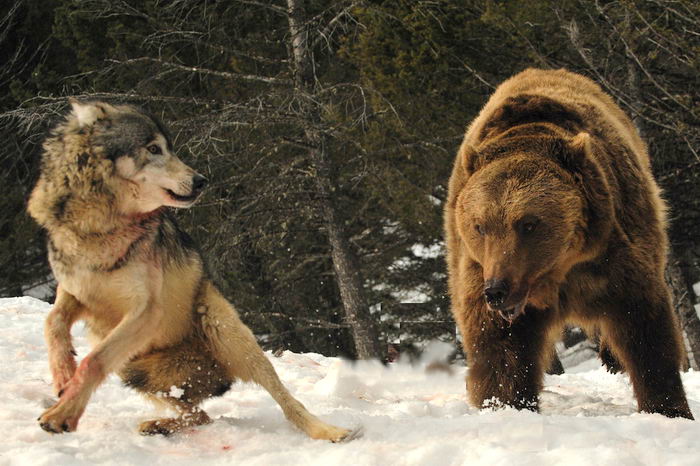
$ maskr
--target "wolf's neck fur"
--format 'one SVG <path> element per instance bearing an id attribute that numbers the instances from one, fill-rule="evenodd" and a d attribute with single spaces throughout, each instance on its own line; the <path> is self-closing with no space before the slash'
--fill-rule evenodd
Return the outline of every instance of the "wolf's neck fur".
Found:
<path id="1" fill-rule="evenodd" d="M 144 239 L 148 236 L 154 237 L 164 212 L 163 208 L 147 213 L 127 215 L 118 210 L 125 200 L 119 197 L 132 195 L 130 182 L 114 176 L 114 163 L 100 153 L 101 148 L 89 145 L 89 134 L 73 133 L 58 137 L 49 138 L 44 145 L 45 152 L 40 178 L 29 200 L 28 211 L 48 232 L 52 264 L 65 258 L 63 262 L 94 269 L 109 269 L 133 251 L 133 244 L 145 245 Z"/>
<path id="2" fill-rule="evenodd" d="M 109 229 L 88 232 L 84 230 L 78 230 L 69 224 L 55 224 L 47 227 L 49 238 L 49 250 L 52 267 L 57 267 L 70 265 L 74 267 L 85 268 L 95 271 L 108 271 L 115 270 L 121 267 L 137 252 L 149 249 L 156 237 L 159 226 L 163 219 L 164 209 L 158 209 L 147 214 L 132 216 L 121 216 L 121 222 L 113 218 Z"/>
<path id="3" fill-rule="evenodd" d="M 44 224 L 49 236 L 50 259 L 53 267 L 70 264 L 74 267 L 86 268 L 96 271 L 100 270 L 107 271 L 121 267 L 133 254 L 150 246 L 155 238 L 158 228 L 163 219 L 164 207 L 148 213 L 128 216 L 95 208 L 93 209 L 85 208 L 73 213 L 70 217 L 79 216 L 75 221 L 62 221 L 54 219 Z M 80 204 L 76 207 L 87 207 L 90 203 Z M 104 223 L 98 225 L 98 218 L 103 218 Z M 89 219 L 83 218 L 94 216 Z"/>

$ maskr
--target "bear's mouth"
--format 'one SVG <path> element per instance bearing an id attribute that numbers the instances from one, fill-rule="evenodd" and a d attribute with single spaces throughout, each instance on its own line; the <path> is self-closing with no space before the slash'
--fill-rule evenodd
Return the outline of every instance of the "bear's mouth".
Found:
<path id="1" fill-rule="evenodd" d="M 525 306 L 528 299 L 524 299 L 510 308 L 502 309 L 498 310 L 499 315 L 505 320 L 512 324 L 513 321 L 522 314 L 524 314 Z"/>

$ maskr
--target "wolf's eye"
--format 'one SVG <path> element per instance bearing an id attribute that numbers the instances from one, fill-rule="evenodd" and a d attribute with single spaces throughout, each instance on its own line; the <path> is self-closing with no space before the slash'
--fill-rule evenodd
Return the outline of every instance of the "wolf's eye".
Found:
<path id="1" fill-rule="evenodd" d="M 155 154 L 161 154 L 161 150 L 159 146 L 156 144 L 152 144 L 148 146 L 147 145 L 147 149 L 150 153 Z"/>
<path id="2" fill-rule="evenodd" d="M 479 224 L 475 224 L 475 229 L 479 235 L 484 236 L 485 234 L 485 230 L 483 226 Z"/>

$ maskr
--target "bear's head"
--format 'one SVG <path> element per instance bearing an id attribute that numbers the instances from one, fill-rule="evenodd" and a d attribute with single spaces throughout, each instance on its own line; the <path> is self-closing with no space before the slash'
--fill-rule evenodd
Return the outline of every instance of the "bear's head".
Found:
<path id="1" fill-rule="evenodd" d="M 604 174 L 593 156 L 591 138 L 586 132 L 569 139 L 547 135 L 514 135 L 480 147 L 476 150 L 463 147 L 460 154 L 466 171 L 466 182 L 455 201 L 455 212 L 458 234 L 465 247 L 468 259 L 479 265 L 483 273 L 483 294 L 487 306 L 511 322 L 525 311 L 525 305 L 545 309 L 556 302 L 560 286 L 573 266 L 597 255 L 610 227 L 611 206 Z"/>

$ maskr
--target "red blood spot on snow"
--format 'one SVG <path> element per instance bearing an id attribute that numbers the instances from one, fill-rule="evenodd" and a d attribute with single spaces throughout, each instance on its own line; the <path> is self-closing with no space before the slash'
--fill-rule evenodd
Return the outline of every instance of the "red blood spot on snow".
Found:
<path id="1" fill-rule="evenodd" d="M 221 448 L 222 450 L 227 451 L 232 449 L 232 446 L 230 445 L 223 445 Z"/>

